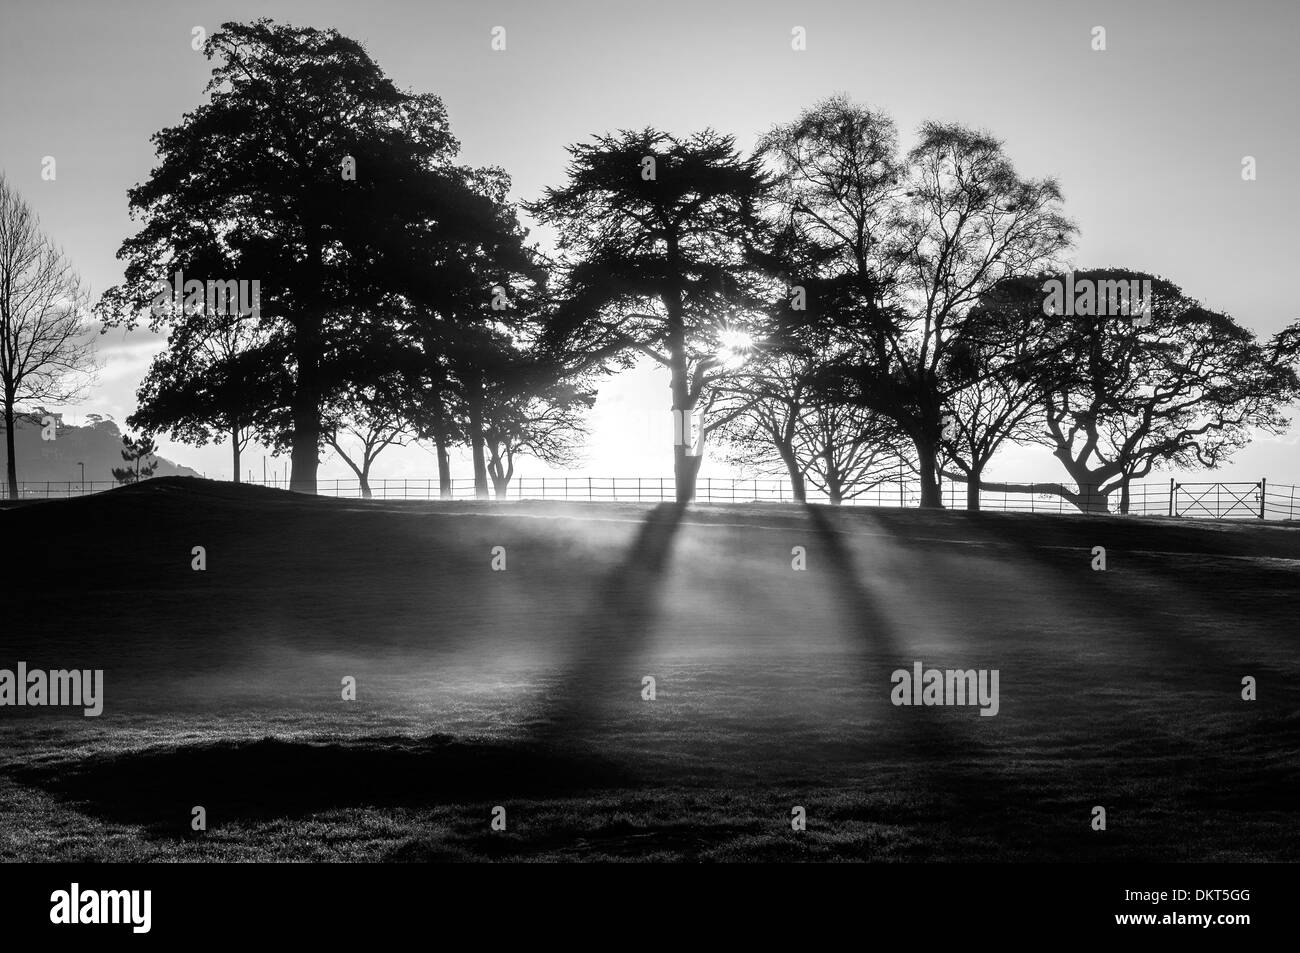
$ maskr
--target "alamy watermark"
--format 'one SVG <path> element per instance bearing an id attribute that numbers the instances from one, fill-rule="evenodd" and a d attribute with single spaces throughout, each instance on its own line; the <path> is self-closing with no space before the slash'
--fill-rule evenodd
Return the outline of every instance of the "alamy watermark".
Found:
<path id="1" fill-rule="evenodd" d="M 929 706 L 980 705 L 980 716 L 996 716 L 999 710 L 999 669 L 954 670 L 923 669 L 923 663 L 917 660 L 911 671 L 903 669 L 895 670 L 891 676 L 891 703 L 896 706 L 924 705 Z"/>
<path id="2" fill-rule="evenodd" d="M 84 717 L 97 717 L 102 713 L 104 700 L 103 685 L 103 670 L 28 670 L 26 662 L 19 661 L 15 670 L 0 669 L 0 707 L 19 706 L 82 707 Z"/>
<path id="3" fill-rule="evenodd" d="M 1109 279 L 1098 281 L 1086 278 L 1076 280 L 1073 273 L 1067 272 L 1064 279 L 1054 278 L 1045 282 L 1041 289 L 1046 293 L 1042 307 L 1045 314 L 1053 316 L 1110 316 L 1131 318 L 1134 326 L 1147 326 L 1151 321 L 1152 291 L 1150 279 L 1136 280 L 1123 280 Z"/>
<path id="4" fill-rule="evenodd" d="M 50 923 L 58 925 L 90 924 L 95 925 L 115 924 L 130 925 L 134 933 L 141 934 L 151 932 L 151 890 L 83 890 L 79 883 L 73 882 L 68 890 L 56 890 L 51 895 Z"/>
<path id="5" fill-rule="evenodd" d="M 212 314 L 225 316 L 260 317 L 260 280 L 185 280 L 182 271 L 178 270 L 170 283 L 160 279 L 155 283 L 156 291 L 151 303 L 151 312 L 157 316 L 172 310 L 195 314 L 205 311 Z"/>

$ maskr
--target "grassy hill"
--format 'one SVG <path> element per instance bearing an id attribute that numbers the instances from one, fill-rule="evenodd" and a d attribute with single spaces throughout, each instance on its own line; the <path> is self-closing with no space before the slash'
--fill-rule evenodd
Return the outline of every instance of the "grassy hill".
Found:
<path id="1" fill-rule="evenodd" d="M 0 830 L 0 859 L 445 859 L 490 858 L 1173 860 L 1300 859 L 1293 807 L 1300 790 L 1300 669 L 1295 618 L 1300 584 L 1300 527 L 1144 518 L 751 505 L 497 504 L 333 500 L 171 477 L 90 497 L 0 509 L 4 598 L 0 667 L 104 668 L 107 700 L 99 719 L 45 709 L 0 708 L 0 811 L 19 821 Z M 1000 712 L 983 718 L 975 707 L 897 707 L 890 703 L 891 671 L 923 666 L 1000 671 Z M 190 832 L 191 806 L 206 807 L 210 830 Z M 493 806 L 507 807 L 507 831 L 488 829 Z M 1108 830 L 1089 829 L 1094 805 L 1107 807 Z M 792 806 L 807 809 L 807 831 L 791 831 Z M 1245 675 L 1258 680 L 1258 701 L 1240 699 Z M 1106 547 L 1107 571 L 1091 570 L 1093 546 Z M 340 699 L 343 677 L 356 678 L 357 700 Z M 206 571 L 191 569 L 193 546 L 205 547 Z M 807 571 L 792 571 L 792 548 L 803 547 Z M 506 571 L 492 570 L 493 547 L 505 547 Z M 655 678 L 656 699 L 642 699 L 644 677 Z"/>

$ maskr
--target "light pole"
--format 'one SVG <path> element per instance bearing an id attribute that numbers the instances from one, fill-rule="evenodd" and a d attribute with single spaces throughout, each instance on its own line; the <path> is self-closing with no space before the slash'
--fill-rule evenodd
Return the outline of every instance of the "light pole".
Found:
<path id="1" fill-rule="evenodd" d="M 81 469 L 81 481 L 80 479 L 82 493 L 84 493 L 84 462 L 78 461 L 78 465 Z"/>

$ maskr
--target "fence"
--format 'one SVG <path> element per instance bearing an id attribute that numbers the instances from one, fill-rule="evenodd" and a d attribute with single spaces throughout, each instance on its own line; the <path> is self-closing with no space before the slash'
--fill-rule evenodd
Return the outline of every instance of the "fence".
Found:
<path id="1" fill-rule="evenodd" d="M 1163 515 L 1193 518 L 1253 518 L 1296 519 L 1300 512 L 1298 486 L 1251 482 L 1183 482 L 1140 481 L 1131 485 L 1128 513 L 1136 515 Z M 664 502 L 676 498 L 673 477 L 521 477 L 511 481 L 505 499 L 590 502 Z M 742 479 L 701 477 L 697 482 L 696 501 L 703 503 L 794 502 L 790 481 L 778 478 Z M 1023 492 L 984 489 L 980 494 L 982 510 L 1054 513 L 1078 512 L 1074 505 L 1054 493 L 1036 492 L 1033 484 L 1006 484 L 1023 488 Z M 894 481 L 876 485 L 843 501 L 845 505 L 917 507 L 921 489 L 916 481 Z M 374 499 L 433 500 L 441 498 L 437 478 L 389 478 L 369 480 Z M 114 482 L 20 482 L 20 498 L 33 499 L 79 496 L 113 488 Z M 359 479 L 318 480 L 319 495 L 354 498 L 363 496 Z M 954 510 L 967 508 L 966 485 L 946 480 L 941 486 L 944 505 Z M 451 482 L 451 499 L 475 500 L 474 481 L 460 478 Z M 254 485 L 286 489 L 286 480 L 247 481 Z M 829 497 L 809 487 L 808 502 L 827 503 Z M 1119 510 L 1119 495 L 1117 491 L 1109 496 L 1110 510 Z"/>

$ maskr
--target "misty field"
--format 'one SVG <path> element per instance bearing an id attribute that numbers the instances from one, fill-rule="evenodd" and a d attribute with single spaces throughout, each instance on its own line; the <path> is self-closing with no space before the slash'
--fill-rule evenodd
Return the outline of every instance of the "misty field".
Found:
<path id="1" fill-rule="evenodd" d="M 46 708 L 0 708 L 0 860 L 38 860 L 1086 860 L 1300 860 L 1300 626 L 1300 527 L 1162 519 L 758 505 L 486 504 L 335 500 L 170 477 L 91 497 L 0 508 L 0 668 L 104 668 L 103 716 Z M 999 710 L 891 705 L 891 672 L 924 667 L 999 670 Z M 194 805 L 206 808 L 208 831 L 189 829 Z M 1107 571 L 1091 570 L 1093 546 L 1106 547 Z M 1257 679 L 1258 701 L 1241 700 L 1245 675 Z M 488 826 L 495 805 L 506 807 L 506 831 Z M 191 570 L 192 547 L 206 548 L 206 571 Z M 1090 829 L 1095 805 L 1107 809 L 1107 830 Z M 806 809 L 807 830 L 791 830 L 793 806 Z M 344 676 L 356 678 L 356 701 L 341 698 Z M 793 547 L 803 547 L 806 571 L 792 570 Z M 505 571 L 493 571 L 493 547 L 504 547 Z M 655 699 L 641 697 L 644 677 L 655 678 Z"/>

